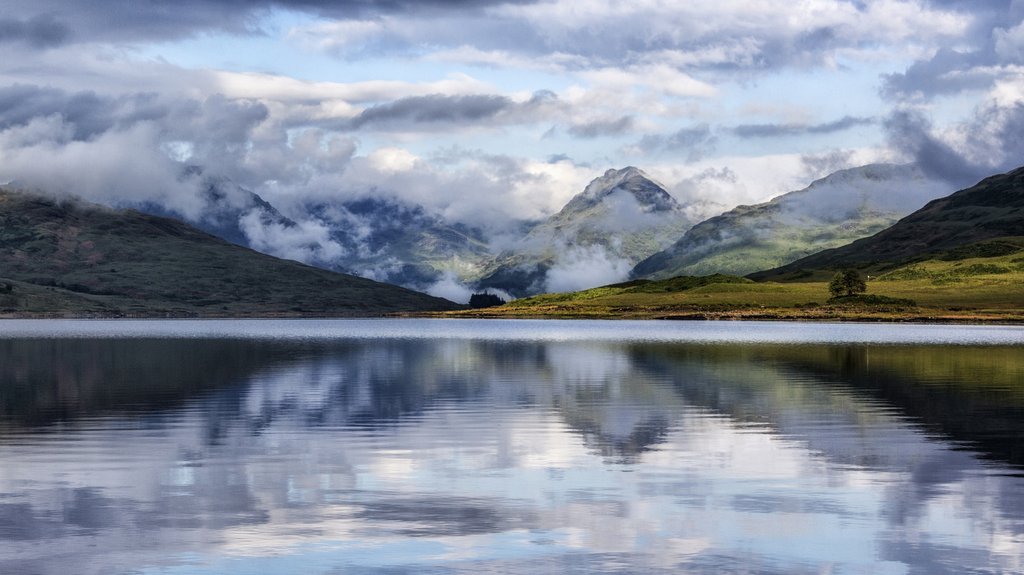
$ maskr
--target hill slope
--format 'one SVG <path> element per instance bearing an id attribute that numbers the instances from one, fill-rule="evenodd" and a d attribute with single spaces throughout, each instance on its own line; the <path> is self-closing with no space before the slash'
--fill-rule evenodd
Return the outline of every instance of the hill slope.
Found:
<path id="1" fill-rule="evenodd" d="M 490 256 L 484 235 L 480 230 L 456 223 L 449 223 L 443 217 L 429 212 L 419 205 L 402 201 L 394 197 L 381 196 L 335 202 L 322 202 L 303 206 L 309 217 L 330 231 L 330 239 L 344 249 L 344 254 L 336 258 L 313 262 L 320 266 L 402 285 L 415 289 L 426 289 L 447 273 L 459 278 L 479 273 L 482 265 Z"/>
<path id="2" fill-rule="evenodd" d="M 480 231 L 460 224 L 451 224 L 420 206 L 386 195 L 357 198 L 326 198 L 298 205 L 290 205 L 287 216 L 262 197 L 227 178 L 207 175 L 197 166 L 190 166 L 182 177 L 193 178 L 199 187 L 195 200 L 202 208 L 186 213 L 151 202 L 118 206 L 137 209 L 146 213 L 183 220 L 202 230 L 236 244 L 278 257 L 297 259 L 315 266 L 421 290 L 436 282 L 447 272 L 458 277 L 479 274 L 481 264 L 491 256 Z"/>
<path id="3" fill-rule="evenodd" d="M 50 312 L 159 315 L 373 315 L 397 311 L 453 310 L 459 306 L 442 299 L 357 277 L 335 273 L 268 256 L 230 243 L 178 221 L 129 210 L 114 210 L 75 200 L 56 200 L 38 195 L 0 188 L 0 279 L 13 280 L 11 292 L 5 294 L 3 312 Z"/>
<path id="4" fill-rule="evenodd" d="M 948 192 L 945 183 L 926 178 L 915 166 L 879 164 L 839 171 L 814 182 L 805 189 L 788 193 L 761 204 L 739 207 L 695 225 L 672 246 L 640 262 L 631 272 L 631 276 L 658 279 L 676 276 L 721 273 L 741 275 L 785 264 L 823 249 L 841 246 L 884 229 L 929 200 Z"/>
<path id="5" fill-rule="evenodd" d="M 924 260 L 936 254 L 992 238 L 1016 236 L 1024 236 L 1024 166 L 1007 173 L 986 178 L 972 187 L 933 201 L 879 233 L 841 247 L 820 252 L 775 269 L 749 274 L 753 279 L 794 279 L 844 267 L 876 268 L 884 269 L 918 259 Z"/>
<path id="6" fill-rule="evenodd" d="M 664 188 L 634 166 L 618 170 L 610 169 L 575 196 L 556 214 L 533 228 L 516 246 L 495 258 L 479 282 L 479 286 L 503 289 L 516 296 L 584 288 L 622 279 L 634 264 L 666 246 L 692 225 L 683 208 Z"/>

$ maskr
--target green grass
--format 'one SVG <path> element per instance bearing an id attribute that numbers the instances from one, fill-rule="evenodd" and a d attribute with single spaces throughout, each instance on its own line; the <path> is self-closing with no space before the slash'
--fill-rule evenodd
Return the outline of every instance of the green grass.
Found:
<path id="1" fill-rule="evenodd" d="M 1008 255 L 950 260 L 938 259 L 919 262 L 888 272 L 880 277 L 868 276 L 868 294 L 829 301 L 828 281 L 756 282 L 733 276 L 717 275 L 697 277 L 687 276 L 657 281 L 639 280 L 572 293 L 550 294 L 515 301 L 478 315 L 499 316 L 606 317 L 774 317 L 794 319 L 936 319 L 1024 321 L 1024 265 L 1017 260 L 1021 256 L 1015 252 Z"/>
<path id="2" fill-rule="evenodd" d="M 872 306 L 884 309 L 902 310 L 908 308 L 912 308 L 917 306 L 916 301 L 905 298 L 898 298 L 875 294 L 859 294 L 856 295 L 832 297 L 826 302 L 830 305 L 851 306 Z"/>

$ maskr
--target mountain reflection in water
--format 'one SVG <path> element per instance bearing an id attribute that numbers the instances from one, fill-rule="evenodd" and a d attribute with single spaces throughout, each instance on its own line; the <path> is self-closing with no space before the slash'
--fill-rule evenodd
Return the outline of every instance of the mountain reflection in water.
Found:
<path id="1" fill-rule="evenodd" d="M 1024 346 L 764 344 L 446 339 L 396 339 L 384 337 L 322 340 L 129 338 L 125 339 L 0 338 L 0 573 L 828 573 L 1003 573 L 1024 571 L 1024 385 Z"/>

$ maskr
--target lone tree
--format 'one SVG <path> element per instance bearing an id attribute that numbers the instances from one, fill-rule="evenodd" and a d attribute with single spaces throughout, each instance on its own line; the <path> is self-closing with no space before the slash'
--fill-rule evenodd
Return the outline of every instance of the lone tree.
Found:
<path id="1" fill-rule="evenodd" d="M 851 296 L 866 292 L 867 287 L 865 282 L 857 271 L 852 269 L 848 269 L 837 272 L 829 284 L 829 290 L 832 297 Z"/>

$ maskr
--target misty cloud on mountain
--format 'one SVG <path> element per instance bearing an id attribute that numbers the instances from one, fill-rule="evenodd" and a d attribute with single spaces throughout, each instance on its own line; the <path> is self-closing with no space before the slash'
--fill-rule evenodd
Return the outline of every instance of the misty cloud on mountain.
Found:
<path id="1" fill-rule="evenodd" d="M 545 292 L 570 292 L 602 285 L 616 283 L 625 279 L 633 265 L 632 261 L 610 254 L 600 243 L 586 246 L 572 246 L 557 250 L 560 255 L 547 271 L 545 277 Z"/>
<path id="2" fill-rule="evenodd" d="M 630 276 L 660 279 L 681 275 L 703 275 L 714 273 L 746 274 L 783 265 L 819 250 L 835 247 L 880 231 L 931 200 L 950 193 L 950 185 L 945 181 L 931 177 L 915 165 L 894 165 L 880 164 L 838 171 L 814 182 L 805 189 L 788 193 L 761 204 L 739 206 L 695 225 L 670 247 L 638 263 Z"/>
<path id="3" fill-rule="evenodd" d="M 802 155 L 800 159 L 806 175 L 806 179 L 813 181 L 843 169 L 848 169 L 854 166 L 853 161 L 854 154 L 852 150 L 834 150 L 820 154 L 808 154 Z"/>

